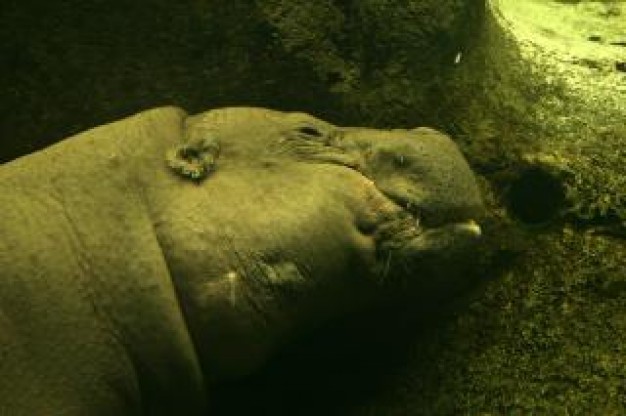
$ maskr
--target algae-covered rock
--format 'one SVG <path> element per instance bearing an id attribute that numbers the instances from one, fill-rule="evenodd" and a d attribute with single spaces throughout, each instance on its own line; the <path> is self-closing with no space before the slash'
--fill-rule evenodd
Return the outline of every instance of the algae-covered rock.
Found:
<path id="1" fill-rule="evenodd" d="M 279 43 L 290 56 L 311 67 L 320 81 L 339 97 L 344 105 L 344 112 L 372 123 L 391 125 L 429 122 L 435 115 L 430 112 L 430 103 L 437 95 L 444 94 L 441 85 L 462 55 L 470 39 L 467 35 L 478 25 L 481 7 L 477 1 L 421 1 L 373 0 L 340 2 L 324 0 L 316 1 L 261 0 L 256 3 L 264 19 L 275 31 Z"/>

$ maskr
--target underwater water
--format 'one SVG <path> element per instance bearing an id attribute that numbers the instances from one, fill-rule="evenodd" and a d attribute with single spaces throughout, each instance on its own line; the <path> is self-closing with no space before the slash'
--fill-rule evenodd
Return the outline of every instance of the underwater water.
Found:
<path id="1" fill-rule="evenodd" d="M 626 411 L 626 41 L 626 3 L 618 1 L 496 0 L 369 0 L 363 1 L 259 0 L 239 3 L 204 0 L 126 2 L 122 0 L 63 1 L 11 0 L 0 4 L 0 159 L 2 163 L 42 149 L 63 138 L 150 108 L 173 104 L 193 113 L 224 106 L 256 106 L 309 113 L 338 125 L 367 126 L 384 129 L 430 126 L 450 134 L 476 174 L 486 207 L 481 252 L 476 258 L 477 268 L 467 272 L 481 281 L 469 294 L 445 302 L 392 305 L 345 318 L 299 338 L 258 373 L 242 380 L 211 386 L 211 415 L 270 414 L 274 415 L 537 414 L 620 415 Z"/>

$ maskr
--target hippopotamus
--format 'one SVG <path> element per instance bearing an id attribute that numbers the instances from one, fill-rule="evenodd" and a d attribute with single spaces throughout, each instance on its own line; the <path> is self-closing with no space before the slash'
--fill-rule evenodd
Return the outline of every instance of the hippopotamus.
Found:
<path id="1" fill-rule="evenodd" d="M 463 258 L 480 236 L 481 200 L 474 175 L 456 145 L 444 134 L 429 128 L 385 130 L 340 127 L 303 113 L 244 107 L 221 108 L 193 115 L 173 106 L 145 111 L 119 121 L 97 127 L 0 166 L 0 415 L 206 415 L 210 385 L 252 373 L 296 335 L 400 293 L 444 298 L 464 285 Z"/>

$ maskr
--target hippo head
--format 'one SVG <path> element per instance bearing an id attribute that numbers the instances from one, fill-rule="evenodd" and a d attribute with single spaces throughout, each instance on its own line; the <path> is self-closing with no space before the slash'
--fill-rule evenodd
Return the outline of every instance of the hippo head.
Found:
<path id="1" fill-rule="evenodd" d="M 161 199 L 168 202 L 155 212 L 157 232 L 200 360 L 208 377 L 231 378 L 250 372 L 264 362 L 269 354 L 293 335 L 339 315 L 392 298 L 398 293 L 409 293 L 417 299 L 451 296 L 468 286 L 462 263 L 481 232 L 474 220 L 481 212 L 481 202 L 474 176 L 455 144 L 446 136 L 432 129 L 383 130 L 338 127 L 303 113 L 288 113 L 252 108 L 226 108 L 188 117 L 184 126 L 187 142 L 198 144 L 198 153 L 219 147 L 219 157 L 210 159 L 212 171 L 200 182 L 171 174 L 172 185 Z"/>

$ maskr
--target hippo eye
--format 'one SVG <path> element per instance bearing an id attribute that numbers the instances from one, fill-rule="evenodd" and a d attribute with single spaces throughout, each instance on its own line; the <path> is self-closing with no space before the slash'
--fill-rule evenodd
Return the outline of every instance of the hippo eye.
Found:
<path id="1" fill-rule="evenodd" d="M 320 131 L 313 127 L 309 126 L 305 126 L 297 129 L 300 133 L 310 136 L 316 137 L 320 137 L 323 135 Z"/>

